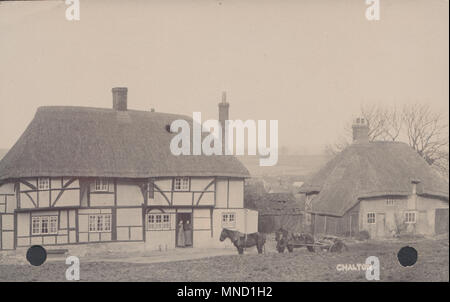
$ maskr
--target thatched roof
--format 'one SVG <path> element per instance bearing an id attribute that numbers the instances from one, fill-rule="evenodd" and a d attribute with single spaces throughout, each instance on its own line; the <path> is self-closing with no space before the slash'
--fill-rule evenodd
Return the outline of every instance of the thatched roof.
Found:
<path id="1" fill-rule="evenodd" d="M 315 213 L 339 216 L 343 215 L 363 198 L 386 196 L 404 196 L 412 194 L 412 182 L 418 182 L 417 191 L 418 195 L 429 195 L 448 200 L 449 196 L 449 190 L 448 183 L 434 171 L 408 144 L 397 142 L 370 142 L 366 143 L 355 143 L 346 148 L 327 164 L 300 188 L 300 193 L 318 193 L 312 201 L 312 208 Z"/>
<path id="2" fill-rule="evenodd" d="M 141 178 L 167 176 L 214 176 L 249 177 L 248 170 L 233 156 L 173 156 L 170 150 L 170 141 L 176 134 L 168 132 L 167 127 L 173 120 L 183 119 L 192 124 L 192 119 L 185 116 L 171 114 L 130 110 L 126 111 L 118 111 L 111 109 L 76 107 L 41 107 L 24 133 L 0 162 L 0 180 L 24 177 L 49 176 L 117 177 L 132 178 Z"/>

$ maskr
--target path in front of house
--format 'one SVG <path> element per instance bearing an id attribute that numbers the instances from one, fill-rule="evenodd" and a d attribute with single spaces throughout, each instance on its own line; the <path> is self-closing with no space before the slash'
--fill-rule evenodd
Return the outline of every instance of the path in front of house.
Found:
<path id="1" fill-rule="evenodd" d="M 165 251 L 154 251 L 145 253 L 145 255 L 135 255 L 129 256 L 125 253 L 112 254 L 106 255 L 90 255 L 79 257 L 80 261 L 84 263 L 89 262 L 111 262 L 134 263 L 146 263 L 144 264 L 170 262 L 199 259 L 213 257 L 231 255 L 236 255 L 238 251 L 234 248 L 177 248 Z M 47 257 L 47 262 L 55 262 L 64 261 L 68 255 L 60 256 L 52 256 Z M 256 248 L 250 248 L 245 251 L 246 254 L 256 254 L 257 252 Z"/>

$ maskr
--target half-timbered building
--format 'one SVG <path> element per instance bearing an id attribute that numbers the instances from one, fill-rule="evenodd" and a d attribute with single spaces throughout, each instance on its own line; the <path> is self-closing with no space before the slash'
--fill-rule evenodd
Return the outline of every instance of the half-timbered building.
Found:
<path id="1" fill-rule="evenodd" d="M 169 149 L 170 142 L 175 134 L 170 132 L 170 125 L 173 120 L 182 119 L 192 123 L 189 117 L 172 114 L 131 110 L 127 109 L 127 88 L 113 88 L 113 109 L 77 107 L 40 107 L 24 133 L 0 162 L 0 249 L 5 250 L 38 244 L 43 246 L 64 245 L 99 242 L 142 242 L 147 249 L 167 249 L 177 247 L 177 224 L 189 222 L 192 227 L 192 246 L 197 247 L 220 247 L 219 235 L 223 227 L 253 233 L 257 228 L 257 212 L 244 209 L 244 179 L 249 176 L 247 169 L 233 156 L 174 156 Z M 222 119 L 228 119 L 228 107 L 221 103 L 219 108 Z"/>

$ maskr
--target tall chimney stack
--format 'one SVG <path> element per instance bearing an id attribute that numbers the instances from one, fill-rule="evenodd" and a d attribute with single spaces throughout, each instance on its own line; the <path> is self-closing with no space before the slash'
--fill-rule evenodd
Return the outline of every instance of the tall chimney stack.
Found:
<path id="1" fill-rule="evenodd" d="M 222 93 L 222 100 L 219 104 L 219 121 L 221 125 L 222 129 L 222 150 L 225 151 L 225 140 L 226 142 L 225 133 L 225 121 L 229 119 L 229 104 L 226 99 L 227 96 L 225 91 L 223 92 Z M 224 151 L 223 154 L 225 153 Z"/>
<path id="2" fill-rule="evenodd" d="M 357 143 L 364 142 L 369 142 L 369 127 L 367 119 L 363 118 L 356 118 L 352 126 L 353 134 L 353 142 Z"/>
<path id="3" fill-rule="evenodd" d="M 113 109 L 119 111 L 126 111 L 127 109 L 127 88 L 125 87 L 114 87 L 113 89 L 112 87 L 113 101 Z"/>

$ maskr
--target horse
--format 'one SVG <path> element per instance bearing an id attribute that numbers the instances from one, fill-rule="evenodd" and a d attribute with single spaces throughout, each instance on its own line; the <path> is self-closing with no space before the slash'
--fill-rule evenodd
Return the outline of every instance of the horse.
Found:
<path id="1" fill-rule="evenodd" d="M 228 238 L 229 238 L 234 245 L 237 249 L 239 254 L 244 254 L 244 248 L 248 247 L 252 247 L 256 245 L 258 252 L 258 254 L 262 254 L 264 245 L 266 241 L 266 237 L 264 234 L 257 232 L 246 235 L 242 233 L 224 228 L 221 233 L 220 238 L 221 243 Z"/>

